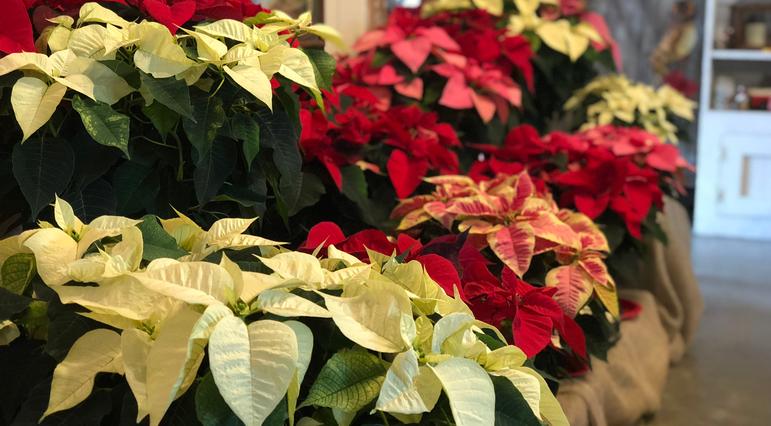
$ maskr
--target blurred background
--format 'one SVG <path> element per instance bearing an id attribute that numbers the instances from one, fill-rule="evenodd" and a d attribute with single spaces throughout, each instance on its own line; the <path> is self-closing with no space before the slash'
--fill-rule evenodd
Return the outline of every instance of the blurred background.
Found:
<path id="1" fill-rule="evenodd" d="M 688 160 L 696 165 L 698 173 L 689 180 L 689 199 L 684 200 L 693 221 L 692 258 L 705 301 L 705 312 L 695 343 L 682 362 L 672 367 L 661 411 L 645 422 L 658 425 L 771 425 L 771 367 L 771 260 L 771 0 L 589 0 L 588 8 L 605 16 L 623 56 L 623 70 L 631 79 L 657 86 L 665 82 L 699 102 L 699 114 L 679 147 Z M 420 0 L 262 0 L 263 5 L 297 13 L 311 9 L 315 18 L 339 29 L 350 44 L 362 33 L 383 23 L 391 7 L 416 7 Z"/>

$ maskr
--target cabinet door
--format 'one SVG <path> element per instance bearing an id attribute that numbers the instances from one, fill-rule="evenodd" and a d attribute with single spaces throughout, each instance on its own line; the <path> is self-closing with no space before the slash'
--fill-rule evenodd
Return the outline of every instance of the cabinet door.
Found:
<path id="1" fill-rule="evenodd" d="M 760 220 L 771 217 L 771 134 L 742 134 L 725 134 L 721 141 L 722 156 L 720 190 L 717 208 L 722 214 L 750 218 L 754 217 Z"/>
<path id="2" fill-rule="evenodd" d="M 750 239 L 771 240 L 771 113 L 744 111 L 707 111 L 702 115 L 699 134 L 696 191 L 695 232 L 700 235 Z"/>

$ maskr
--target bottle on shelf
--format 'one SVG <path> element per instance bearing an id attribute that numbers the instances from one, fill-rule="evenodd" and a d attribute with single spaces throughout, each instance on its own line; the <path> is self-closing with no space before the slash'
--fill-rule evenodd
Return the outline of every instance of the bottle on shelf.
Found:
<path id="1" fill-rule="evenodd" d="M 732 105 L 734 109 L 741 110 L 750 110 L 750 98 L 745 85 L 738 85 L 735 93 L 733 99 Z"/>
<path id="2" fill-rule="evenodd" d="M 766 47 L 767 33 L 767 25 L 764 19 L 758 16 L 754 16 L 746 23 L 744 38 L 746 47 L 752 49 L 763 49 Z"/>

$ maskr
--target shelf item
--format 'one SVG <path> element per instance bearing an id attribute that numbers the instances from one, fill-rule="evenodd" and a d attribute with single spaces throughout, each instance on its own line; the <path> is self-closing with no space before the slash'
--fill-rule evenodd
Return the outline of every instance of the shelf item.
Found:
<path id="1" fill-rule="evenodd" d="M 771 110 L 771 88 L 767 87 L 751 87 L 748 89 L 748 93 L 750 100 L 750 108 L 754 110 Z"/>
<path id="2" fill-rule="evenodd" d="M 738 3 L 731 6 L 731 25 L 733 29 L 732 36 L 730 42 L 730 47 L 737 48 L 756 48 L 760 46 L 767 46 L 768 40 L 768 29 L 771 22 L 771 3 L 766 2 L 762 3 Z"/>

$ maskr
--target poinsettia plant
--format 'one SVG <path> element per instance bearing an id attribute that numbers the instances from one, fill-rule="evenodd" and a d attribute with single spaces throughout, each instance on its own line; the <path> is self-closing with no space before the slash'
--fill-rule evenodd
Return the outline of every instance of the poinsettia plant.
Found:
<path id="1" fill-rule="evenodd" d="M 368 89 L 343 85 L 334 88 L 336 97 L 334 102 L 328 102 L 326 111 L 318 107 L 316 100 L 308 99 L 300 113 L 302 128 L 300 143 L 306 161 L 321 163 L 339 191 L 343 188 L 341 167 L 355 165 L 376 175 L 386 174 L 397 198 L 405 198 L 412 195 L 428 174 L 459 173 L 459 160 L 453 149 L 460 147 L 460 142 L 451 124 L 438 122 L 437 113 L 427 112 L 415 105 L 386 107 L 378 104 L 376 95 Z"/>
<path id="2" fill-rule="evenodd" d="M 467 176 L 442 176 L 426 179 L 436 187 L 432 193 L 403 200 L 393 212 L 393 216 L 400 219 L 399 230 L 422 228 L 423 232 L 432 232 L 430 223 L 438 223 L 445 232 L 466 233 L 468 242 L 475 250 L 489 250 L 498 265 L 502 264 L 503 281 L 495 280 L 486 266 L 490 263 L 485 257 L 459 256 L 459 263 L 463 271 L 464 293 L 478 314 L 492 320 L 497 327 L 505 319 L 510 322 L 512 340 L 527 350 L 528 355 L 535 356 L 549 344 L 553 332 L 559 332 L 578 356 L 586 359 L 585 342 L 579 328 L 572 320 L 585 308 L 593 315 L 618 319 L 619 311 L 615 284 L 603 260 L 609 250 L 606 238 L 596 225 L 585 215 L 567 210 L 560 210 L 546 191 L 539 192 L 527 172 L 512 175 L 500 174 L 492 178 L 476 182 Z M 532 289 L 522 279 L 545 286 L 542 290 Z M 530 306 L 532 317 L 527 315 L 526 299 L 541 307 Z M 591 299 L 597 302 L 593 308 L 587 308 Z M 556 303 L 543 302 L 546 298 Z"/>
<path id="3" fill-rule="evenodd" d="M 334 59 L 320 49 L 299 49 L 296 39 L 308 33 L 337 39 L 328 27 L 311 24 L 309 14 L 293 19 L 278 11 L 271 12 L 237 3 L 196 2 L 196 16 L 169 24 L 153 14 L 155 0 L 138 3 L 84 3 L 74 17 L 59 14 L 45 15 L 48 24 L 37 37 L 39 52 L 12 53 L 0 59 L 4 104 L 14 115 L 6 119 L 1 147 L 3 155 L 2 172 L 7 182 L 16 182 L 1 189 L 4 200 L 15 208 L 4 210 L 3 223 L 10 227 L 32 223 L 57 192 L 76 206 L 77 212 L 90 220 L 101 214 L 172 213 L 171 205 L 209 223 L 224 215 L 261 215 L 279 225 L 308 204 L 301 195 L 319 181 L 312 176 L 304 179 L 299 141 L 298 91 L 305 91 L 323 106 L 322 90 L 334 70 Z M 80 2 L 37 2 L 32 16 L 44 5 L 57 12 Z M 187 2 L 175 2 L 171 9 L 182 8 Z M 245 13 L 257 15 L 238 21 Z M 222 15 L 229 18 L 211 20 Z"/>
<path id="4" fill-rule="evenodd" d="M 24 380 L 37 382 L 30 397 L 47 399 L 26 401 L 24 394 L 4 403 L 3 415 L 11 422 L 32 419 L 51 425 L 72 415 L 89 423 L 132 423 L 149 419 L 150 426 L 166 423 L 217 425 L 242 422 L 247 425 L 323 422 L 334 424 L 370 424 L 374 421 L 430 424 L 493 425 L 502 416 L 527 425 L 568 425 L 567 420 L 542 375 L 526 365 L 527 357 L 517 346 L 508 345 L 495 328 L 476 319 L 461 298 L 450 296 L 433 280 L 419 262 L 382 254 L 363 260 L 328 244 L 323 258 L 279 248 L 277 242 L 243 233 L 254 219 L 221 219 L 206 231 L 184 215 L 160 222 L 150 215 L 141 220 L 105 215 L 86 223 L 78 219 L 70 205 L 58 198 L 54 206 L 56 222 L 2 241 L 2 343 L 20 372 L 35 371 Z"/>
<path id="5" fill-rule="evenodd" d="M 536 124 L 543 129 L 575 90 L 589 82 L 597 73 L 595 65 L 603 54 L 607 58 L 614 43 L 601 17 L 592 13 L 567 10 L 570 14 L 564 16 L 552 2 L 526 1 L 504 2 L 486 2 L 428 1 L 419 9 L 393 9 L 385 27 L 364 34 L 353 47 L 356 55 L 342 61 L 339 68 L 338 84 L 369 87 L 383 104 L 420 104 L 440 114 L 440 118 L 463 130 L 461 137 L 476 142 L 494 142 L 504 136 L 506 129 L 523 121 Z"/>
<path id="6" fill-rule="evenodd" d="M 475 145 L 485 158 L 474 163 L 470 170 L 470 176 L 477 180 L 483 180 L 501 173 L 518 173 L 526 169 L 538 188 L 547 188 L 554 193 L 557 203 L 564 208 L 574 208 L 599 223 L 610 244 L 612 255 L 607 259 L 614 275 L 628 280 L 637 277 L 638 258 L 644 254 L 646 238 L 655 238 L 666 242 L 666 236 L 658 225 L 657 216 L 664 208 L 663 198 L 665 194 L 677 197 L 686 192 L 683 185 L 684 173 L 694 168 L 681 156 L 676 146 L 664 142 L 656 135 L 635 127 L 600 126 L 574 134 L 554 132 L 542 138 L 533 127 L 524 125 L 514 129 L 507 137 L 502 146 Z"/>
<path id="7" fill-rule="evenodd" d="M 662 210 L 664 193 L 675 195 L 684 191 L 682 184 L 683 172 L 692 168 L 675 146 L 665 143 L 655 135 L 635 127 L 602 126 L 574 134 L 555 132 L 541 138 L 533 127 L 525 125 L 511 131 L 501 147 L 478 145 L 474 146 L 488 156 L 471 166 L 470 175 L 477 180 L 501 173 L 514 173 L 527 169 L 541 187 L 547 187 L 555 193 L 560 207 L 574 207 L 594 220 L 600 218 L 606 211 L 613 212 L 622 220 L 627 232 L 635 238 L 641 238 L 644 225 L 650 233 L 655 225 L 655 212 Z"/>
<path id="8" fill-rule="evenodd" d="M 270 11 L 250 0 L 101 0 L 104 5 L 129 16 L 138 18 L 144 16 L 167 27 L 173 35 L 185 24 L 209 20 L 231 19 L 240 21 L 257 16 L 261 13 L 270 14 Z M 78 17 L 80 8 L 91 0 L 8 0 L 5 4 L 7 13 L 0 17 L 0 52 L 15 53 L 24 51 L 31 52 L 35 51 L 36 34 L 43 34 L 50 24 L 48 20 L 63 14 L 73 17 Z M 329 28 L 323 25 L 316 25 L 309 31 L 326 35 L 333 35 Z"/>
<path id="9" fill-rule="evenodd" d="M 639 127 L 657 136 L 666 142 L 676 144 L 687 132 L 687 123 L 693 121 L 696 104 L 667 83 L 657 88 L 640 83 L 634 83 L 622 75 L 606 75 L 597 78 L 576 92 L 565 104 L 565 110 L 576 112 L 575 122 L 580 124 L 581 130 L 609 124 Z"/>

